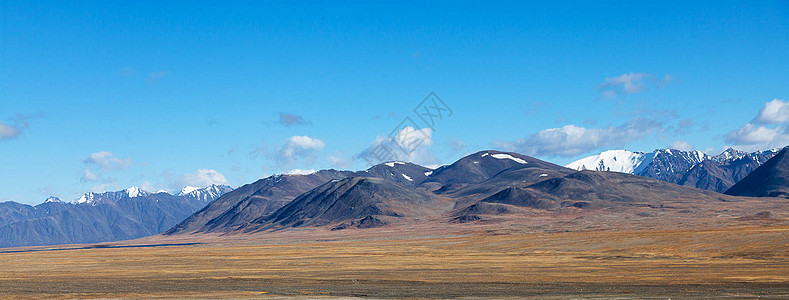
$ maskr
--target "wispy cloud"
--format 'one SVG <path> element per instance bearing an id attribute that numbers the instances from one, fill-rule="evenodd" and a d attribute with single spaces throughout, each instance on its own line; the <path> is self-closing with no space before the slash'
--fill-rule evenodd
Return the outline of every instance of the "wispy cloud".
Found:
<path id="1" fill-rule="evenodd" d="M 660 88 L 674 81 L 674 78 L 669 74 L 667 74 L 660 79 L 649 73 L 631 73 L 633 72 L 620 75 L 619 76 L 606 78 L 598 87 L 605 98 L 613 98 L 619 95 L 632 94 L 643 92 L 650 86 Z"/>
<path id="2" fill-rule="evenodd" d="M 92 153 L 88 158 L 82 161 L 86 164 L 99 166 L 102 170 L 124 170 L 132 163 L 130 158 L 123 159 L 115 157 L 112 152 L 104 151 Z"/>
<path id="3" fill-rule="evenodd" d="M 84 182 L 93 182 L 98 180 L 99 178 L 99 176 L 91 171 L 90 169 L 85 169 L 81 178 L 81 181 Z"/>
<path id="4" fill-rule="evenodd" d="M 459 151 L 467 147 L 467 143 L 462 140 L 458 139 L 450 139 L 448 143 L 450 147 L 453 151 Z"/>
<path id="5" fill-rule="evenodd" d="M 22 132 L 20 128 L 6 124 L 2 122 L 0 122 L 0 140 L 6 140 L 15 138 L 19 136 Z"/>
<path id="6" fill-rule="evenodd" d="M 12 122 L 10 123 L 0 121 L 0 141 L 13 139 L 20 136 L 24 130 L 30 129 L 30 120 L 43 117 L 44 115 L 41 111 L 33 114 L 18 114 L 11 118 Z"/>
<path id="7" fill-rule="evenodd" d="M 155 72 L 152 72 L 148 73 L 148 75 L 145 80 L 149 83 L 153 83 L 167 76 L 170 73 L 167 71 L 159 71 Z"/>
<path id="8" fill-rule="evenodd" d="M 348 169 L 352 167 L 353 165 L 353 160 L 352 160 L 348 158 L 342 153 L 338 151 L 334 153 L 327 156 L 327 160 L 329 163 L 333 168 L 344 169 Z"/>
<path id="9" fill-rule="evenodd" d="M 279 112 L 279 118 L 278 123 L 281 125 L 287 126 L 302 125 L 310 125 L 311 123 L 310 121 L 306 119 L 299 115 L 290 113 L 281 112 L 280 114 Z"/>
<path id="10" fill-rule="evenodd" d="M 669 150 L 670 149 L 674 149 L 678 150 L 687 151 L 695 150 L 695 147 L 688 142 L 686 141 L 677 140 L 672 143 L 673 144 L 668 145 Z"/>

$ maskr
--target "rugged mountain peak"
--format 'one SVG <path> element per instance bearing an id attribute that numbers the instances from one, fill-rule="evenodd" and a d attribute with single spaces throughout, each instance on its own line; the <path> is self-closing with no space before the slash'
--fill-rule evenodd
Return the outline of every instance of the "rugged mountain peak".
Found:
<path id="1" fill-rule="evenodd" d="M 633 174 L 704 189 L 723 192 L 775 154 L 775 150 L 758 151 L 750 153 L 730 148 L 715 156 L 710 156 L 698 150 L 687 151 L 672 149 L 658 149 L 650 153 L 631 152 L 623 150 L 615 150 L 607 151 L 572 162 L 566 166 L 576 170 L 587 169 L 601 171 L 614 171 Z"/>
<path id="2" fill-rule="evenodd" d="M 59 197 L 51 196 L 47 198 L 43 203 L 62 203 L 65 201 L 62 201 Z"/>
<path id="3" fill-rule="evenodd" d="M 179 192 L 177 196 L 190 198 L 199 200 L 203 202 L 210 202 L 220 197 L 224 194 L 233 190 L 231 187 L 223 185 L 212 184 L 212 185 L 202 188 L 198 188 L 190 186 L 185 187 Z"/>
<path id="4" fill-rule="evenodd" d="M 484 150 L 468 155 L 449 165 L 433 170 L 426 182 L 437 182 L 443 185 L 452 184 L 478 183 L 488 179 L 505 170 L 522 168 L 541 167 L 549 169 L 554 168 L 563 168 L 525 155 L 515 153 L 492 150 Z"/>
<path id="5" fill-rule="evenodd" d="M 726 194 L 738 196 L 771 197 L 782 197 L 789 198 L 789 157 L 787 153 L 789 151 L 789 147 L 785 147 L 779 152 L 766 162 L 737 183 L 725 192 Z"/>
<path id="6" fill-rule="evenodd" d="M 381 178 L 367 177 L 353 177 L 344 179 L 334 179 L 308 192 L 301 195 L 268 217 L 255 221 L 248 230 L 253 229 L 257 226 L 265 228 L 266 226 L 287 227 L 318 226 L 347 223 L 343 228 L 350 224 L 364 227 L 373 224 L 386 224 L 381 218 L 396 218 L 419 215 L 435 209 L 429 205 L 433 199 L 429 194 Z"/>
<path id="7" fill-rule="evenodd" d="M 140 187 L 134 186 L 132 187 L 124 190 L 128 196 L 129 198 L 142 197 L 149 195 L 150 195 L 150 193 L 144 190 L 143 191 Z"/>
<path id="8" fill-rule="evenodd" d="M 713 160 L 720 162 L 737 160 L 748 155 L 748 153 L 744 151 L 738 150 L 731 148 L 729 148 L 725 150 L 720 154 L 713 157 Z"/>

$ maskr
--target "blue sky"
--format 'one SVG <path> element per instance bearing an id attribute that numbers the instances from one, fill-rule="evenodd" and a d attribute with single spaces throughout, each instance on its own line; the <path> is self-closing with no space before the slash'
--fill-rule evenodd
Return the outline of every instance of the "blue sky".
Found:
<path id="1" fill-rule="evenodd" d="M 419 133 L 423 141 L 401 158 L 427 165 L 447 164 L 471 152 L 492 148 L 519 152 L 561 164 L 607 149 L 646 151 L 668 147 L 696 149 L 715 154 L 730 146 L 750 151 L 789 145 L 789 3 L 785 1 L 608 3 L 402 3 L 394 4 L 286 2 L 113 1 L 34 3 L 13 0 L 0 3 L 0 201 L 39 203 L 52 194 L 69 201 L 88 191 L 120 190 L 131 186 L 176 191 L 182 186 L 225 183 L 235 187 L 275 173 L 327 168 L 366 169 L 373 147 L 398 140 L 389 138 L 406 116 L 421 123 L 413 109 L 433 91 L 453 112 L 428 128 L 419 123 L 409 131 Z"/>

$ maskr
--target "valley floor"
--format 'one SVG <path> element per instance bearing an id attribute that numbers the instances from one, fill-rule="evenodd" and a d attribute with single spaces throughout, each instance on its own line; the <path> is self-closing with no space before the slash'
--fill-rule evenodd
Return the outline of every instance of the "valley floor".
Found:
<path id="1" fill-rule="evenodd" d="M 140 297 L 273 298 L 288 296 L 303 298 L 328 297 L 427 298 L 468 297 L 633 297 L 665 296 L 687 298 L 719 296 L 737 298 L 772 297 L 789 298 L 789 225 L 782 223 L 708 229 L 680 229 L 664 231 L 636 230 L 632 231 L 518 232 L 503 233 L 486 226 L 472 226 L 473 230 L 431 236 L 430 230 L 395 235 L 394 231 L 356 230 L 346 232 L 306 231 L 300 235 L 272 233 L 250 236 L 192 236 L 183 240 L 201 242 L 197 244 L 173 244 L 154 247 L 136 247 L 164 243 L 165 238 L 158 237 L 122 243 L 105 244 L 98 246 L 62 246 L 0 251 L 0 297 L 35 298 L 136 298 Z M 182 242 L 171 237 L 167 243 Z"/>

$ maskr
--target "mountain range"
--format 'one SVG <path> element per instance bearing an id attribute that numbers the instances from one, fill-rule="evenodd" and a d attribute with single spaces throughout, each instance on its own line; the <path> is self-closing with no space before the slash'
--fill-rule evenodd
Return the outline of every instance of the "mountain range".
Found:
<path id="1" fill-rule="evenodd" d="M 36 206 L 10 202 L 0 203 L 0 247 L 70 243 L 90 243 L 135 238 L 162 233 L 167 236 L 201 233 L 244 233 L 289 230 L 296 228 L 324 228 L 328 230 L 362 229 L 410 224 L 455 224 L 497 222 L 503 218 L 513 220 L 543 215 L 586 214 L 608 214 L 616 212 L 640 212 L 640 217 L 656 215 L 642 210 L 673 208 L 683 215 L 695 211 L 715 211 L 732 203 L 748 203 L 742 196 L 789 197 L 789 169 L 785 149 L 746 153 L 730 149 L 714 157 L 700 152 L 665 149 L 648 153 L 609 151 L 572 163 L 565 167 L 520 154 L 490 150 L 472 153 L 451 164 L 432 169 L 406 162 L 385 162 L 361 171 L 322 170 L 308 174 L 284 174 L 267 177 L 233 190 L 225 186 L 212 186 L 201 189 L 186 187 L 175 195 L 161 192 L 151 193 L 138 188 L 102 193 L 89 193 L 70 203 L 53 197 Z"/>
<path id="2" fill-rule="evenodd" d="M 743 199 L 709 190 L 675 184 L 668 181 L 622 172 L 602 172 L 591 170 L 574 170 L 520 154 L 488 150 L 467 155 L 454 163 L 432 170 L 405 162 L 388 162 L 357 172 L 325 170 L 306 175 L 277 175 L 244 186 L 221 197 L 167 232 L 166 236 L 200 233 L 244 233 L 287 230 L 291 228 L 325 228 L 333 230 L 362 229 L 401 224 L 489 222 L 504 217 L 584 211 L 606 213 L 647 208 L 706 207 L 716 208 L 727 203 L 742 203 Z M 629 168 L 655 176 L 670 171 L 688 171 L 695 164 L 713 160 L 701 154 L 666 150 L 644 159 L 636 157 L 635 161 L 651 160 L 652 166 L 633 165 Z M 751 156 L 719 157 L 721 163 L 730 164 Z M 653 216 L 645 211 L 644 216 Z M 776 180 L 777 185 L 785 184 Z"/>
<path id="3" fill-rule="evenodd" d="M 213 185 L 205 188 L 191 190 L 174 196 L 165 192 L 151 193 L 135 187 L 120 191 L 99 193 L 88 193 L 71 202 L 65 202 L 55 197 L 50 197 L 42 203 L 34 206 L 12 202 L 0 202 L 0 247 L 44 245 L 78 243 L 90 243 L 131 239 L 158 234 L 170 228 L 210 202 L 232 189 L 226 186 Z"/>
<path id="4" fill-rule="evenodd" d="M 781 149 L 776 149 L 749 153 L 729 148 L 718 155 L 711 156 L 699 151 L 685 151 L 673 149 L 659 149 L 652 152 L 632 152 L 624 150 L 609 150 L 593 156 L 586 157 L 565 166 L 575 170 L 613 171 L 633 174 L 665 181 L 681 185 L 694 187 L 722 193 L 749 174 L 776 154 Z"/>

